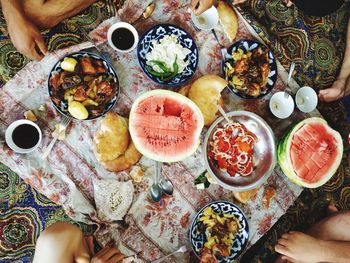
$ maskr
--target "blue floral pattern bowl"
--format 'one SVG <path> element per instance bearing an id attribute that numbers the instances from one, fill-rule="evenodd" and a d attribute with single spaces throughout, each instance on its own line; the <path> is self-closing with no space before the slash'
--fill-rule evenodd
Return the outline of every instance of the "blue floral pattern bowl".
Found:
<path id="1" fill-rule="evenodd" d="M 110 102 L 106 104 L 103 113 L 97 116 L 93 117 L 89 117 L 85 120 L 90 120 L 98 118 L 105 115 L 105 114 L 113 108 L 116 103 L 118 99 L 119 93 L 119 84 L 117 74 L 112 66 L 104 59 L 100 56 L 94 53 L 81 51 L 82 52 L 73 53 L 64 57 L 55 64 L 53 68 L 49 74 L 48 81 L 48 88 L 49 94 L 53 104 L 57 111 L 64 115 L 68 117 L 72 117 L 69 113 L 68 111 L 65 111 L 61 109 L 59 105 L 56 105 L 53 99 L 51 80 L 51 79 L 55 74 L 59 74 L 62 70 L 61 66 L 61 62 L 66 58 L 70 58 L 70 57 L 78 60 L 84 57 L 90 57 L 94 59 L 102 61 L 104 66 L 107 70 L 108 75 L 113 77 L 115 84 L 116 93 L 113 97 Z"/>
<path id="2" fill-rule="evenodd" d="M 235 90 L 230 84 L 228 85 L 231 90 L 237 95 L 242 98 L 249 99 L 257 99 L 262 97 L 268 94 L 273 88 L 276 82 L 277 78 L 277 64 L 274 56 L 272 52 L 269 50 L 268 52 L 270 72 L 268 78 L 267 87 L 266 91 L 262 93 L 258 96 L 256 97 L 252 97 L 248 95 L 245 95 Z M 257 48 L 263 44 L 253 40 L 239 40 L 233 44 L 227 49 L 228 53 L 228 54 L 232 54 L 232 52 L 236 52 L 238 49 L 242 49 L 246 54 L 247 51 L 251 51 Z M 224 61 L 223 60 L 222 69 L 224 69 L 224 65 L 226 61 Z M 227 75 L 226 77 L 225 75 L 226 80 L 228 79 Z M 225 72 L 222 73 L 225 74 Z"/>
<path id="3" fill-rule="evenodd" d="M 158 84 L 171 87 L 179 86 L 188 81 L 194 74 L 197 68 L 199 55 L 197 46 L 194 40 L 188 32 L 177 26 L 170 24 L 160 24 L 153 27 L 146 32 L 141 38 L 138 45 L 138 57 L 139 63 L 142 69 L 147 76 L 153 81 Z M 187 56 L 185 60 L 189 62 L 188 66 L 184 69 L 184 71 L 172 79 L 168 81 L 163 81 L 159 78 L 154 76 L 147 72 L 145 68 L 146 64 L 146 55 L 151 51 L 152 45 L 152 41 L 161 39 L 167 35 L 172 35 L 172 34 L 176 36 L 180 44 L 185 47 L 192 51 Z"/>
<path id="4" fill-rule="evenodd" d="M 232 203 L 227 201 L 215 201 L 208 204 L 199 211 L 195 217 L 192 223 L 190 231 L 190 240 L 193 250 L 197 257 L 200 257 L 201 253 L 201 249 L 203 248 L 204 244 L 207 240 L 206 232 L 201 232 L 200 229 L 202 223 L 198 220 L 203 214 L 204 210 L 208 207 L 210 207 L 217 213 L 225 214 L 234 215 L 238 221 L 240 225 L 240 229 L 236 235 L 231 248 L 231 255 L 227 257 L 223 257 L 221 256 L 217 258 L 219 263 L 230 263 L 242 253 L 249 239 L 249 227 L 248 222 L 244 214 L 239 207 Z"/>

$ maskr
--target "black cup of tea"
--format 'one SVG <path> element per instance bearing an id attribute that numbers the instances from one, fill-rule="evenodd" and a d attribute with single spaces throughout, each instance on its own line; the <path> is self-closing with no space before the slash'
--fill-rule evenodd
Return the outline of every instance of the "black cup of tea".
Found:
<path id="1" fill-rule="evenodd" d="M 37 124 L 31 121 L 22 119 L 24 120 L 18 120 L 12 123 L 6 130 L 5 135 L 5 139 L 8 146 L 14 151 L 18 153 L 28 153 L 34 151 L 40 144 L 42 138 L 42 134 L 40 129 Z"/>
<path id="2" fill-rule="evenodd" d="M 138 32 L 136 30 L 131 24 L 124 22 L 117 22 L 110 27 L 107 34 L 107 37 L 109 45 L 115 50 L 119 52 L 128 52 L 132 50 L 137 46 L 139 38 Z"/>

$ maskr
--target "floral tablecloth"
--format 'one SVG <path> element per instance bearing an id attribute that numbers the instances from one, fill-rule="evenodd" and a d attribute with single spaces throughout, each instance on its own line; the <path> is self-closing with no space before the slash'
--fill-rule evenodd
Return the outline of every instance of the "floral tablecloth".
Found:
<path id="1" fill-rule="evenodd" d="M 107 223 L 98 217 L 94 199 L 100 192 L 94 192 L 94 181 L 108 178 L 121 181 L 129 181 L 129 170 L 117 174 L 106 171 L 97 161 L 92 151 L 92 141 L 100 120 L 81 122 L 74 121 L 67 131 L 67 140 L 57 143 L 47 160 L 42 160 L 41 156 L 45 147 L 50 141 L 55 124 L 60 121 L 60 117 L 51 104 L 47 90 L 47 78 L 51 69 L 58 59 L 70 53 L 91 47 L 87 42 L 48 55 L 40 62 L 31 62 L 0 90 L 0 161 L 7 165 L 28 183 L 55 202 L 63 206 L 67 214 L 75 220 L 100 226 L 95 235 L 102 245 L 111 239 L 116 240 L 121 251 L 127 254 L 139 253 L 140 259 L 153 260 L 188 243 L 188 236 L 191 220 L 199 209 L 210 201 L 222 199 L 236 202 L 231 192 L 215 185 L 206 190 L 197 190 L 193 184 L 194 179 L 205 171 L 205 167 L 201 148 L 191 157 L 182 162 L 170 164 L 163 164 L 163 175 L 172 181 L 175 188 L 174 195 L 165 197 L 157 204 L 149 199 L 148 190 L 153 180 L 155 169 L 155 162 L 143 157 L 137 165 L 145 171 L 142 181 L 134 184 L 133 204 L 123 222 Z M 107 29 L 114 22 L 120 20 L 134 22 L 139 16 L 150 1 L 128 1 L 116 17 L 102 23 L 91 35 L 100 45 L 103 50 L 109 53 L 117 71 L 121 89 L 121 93 L 117 105 L 113 110 L 126 117 L 132 104 L 137 96 L 148 90 L 160 88 L 149 80 L 138 65 L 136 50 L 126 54 L 115 53 L 105 42 Z M 272 175 L 251 201 L 241 206 L 248 218 L 250 227 L 250 239 L 248 247 L 255 243 L 285 212 L 303 190 L 299 187 L 293 184 L 284 176 L 277 166 Z M 193 35 L 199 48 L 199 65 L 193 80 L 206 73 L 219 74 L 221 60 L 220 49 L 211 33 L 197 30 L 191 24 L 187 1 L 171 0 L 157 1 L 155 12 L 150 19 L 135 24 L 140 34 L 153 25 L 162 22 L 168 22 L 178 24 Z M 43 133 L 43 143 L 36 152 L 26 155 L 14 154 L 3 140 L 6 127 L 13 121 L 23 118 L 23 113 L 28 110 L 34 111 L 38 118 L 38 123 Z M 227 111 L 244 109 L 257 113 L 267 121 L 274 131 L 277 139 L 284 133 L 289 125 L 308 116 L 297 111 L 286 121 L 275 119 L 268 109 L 268 101 L 272 94 L 260 100 L 242 100 L 223 91 Z M 236 39 L 252 39 L 254 34 L 240 16 L 240 28 Z M 272 93 L 283 89 L 286 72 L 279 65 L 279 77 Z M 263 202 L 264 192 L 269 188 L 276 189 L 276 195 L 268 206 Z M 222 28 L 219 24 L 216 29 L 222 42 L 226 45 L 230 44 L 223 34 Z M 177 262 L 187 262 L 188 254 L 176 256 Z M 46 105 L 46 111 L 38 110 L 42 104 Z M 167 262 L 176 262 L 173 258 Z"/>

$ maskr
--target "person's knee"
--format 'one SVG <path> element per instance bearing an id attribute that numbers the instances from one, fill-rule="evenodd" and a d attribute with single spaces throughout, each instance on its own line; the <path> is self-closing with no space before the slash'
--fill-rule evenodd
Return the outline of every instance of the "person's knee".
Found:
<path id="1" fill-rule="evenodd" d="M 51 225 L 42 232 L 38 239 L 38 242 L 42 243 L 44 242 L 50 244 L 69 240 L 72 241 L 76 240 L 80 240 L 83 238 L 83 234 L 81 230 L 76 226 L 72 224 L 65 222 L 58 222 Z"/>

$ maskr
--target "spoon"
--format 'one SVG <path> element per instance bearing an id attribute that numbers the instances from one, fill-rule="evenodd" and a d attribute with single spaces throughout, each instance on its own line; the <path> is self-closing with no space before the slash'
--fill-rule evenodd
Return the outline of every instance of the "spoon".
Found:
<path id="1" fill-rule="evenodd" d="M 165 259 L 177 253 L 183 253 L 187 252 L 187 247 L 185 246 L 183 246 L 181 247 L 175 251 L 169 254 L 154 261 L 151 261 L 151 263 L 159 263 L 163 261 Z"/>
<path id="2" fill-rule="evenodd" d="M 159 185 L 161 189 L 164 193 L 168 195 L 172 195 L 173 191 L 173 185 L 171 181 L 167 179 L 163 178 L 162 178 L 159 183 Z"/>
<path id="3" fill-rule="evenodd" d="M 227 59 L 232 59 L 232 57 L 228 52 L 228 51 L 225 46 L 222 45 L 218 37 L 214 28 L 212 28 L 211 31 L 213 34 L 216 40 L 220 47 L 221 54 L 224 61 L 229 60 Z"/>
<path id="4" fill-rule="evenodd" d="M 161 171 L 161 166 L 159 162 L 156 162 L 156 172 L 155 181 L 152 185 L 150 189 L 150 194 L 154 202 L 159 202 L 162 196 L 162 190 L 159 184 L 160 175 Z"/>
<path id="5" fill-rule="evenodd" d="M 231 123 L 232 122 L 229 118 L 225 111 L 224 110 L 221 106 L 221 105 L 218 104 L 217 107 L 222 116 L 223 116 L 228 123 Z"/>
<path id="6" fill-rule="evenodd" d="M 284 97 L 287 99 L 289 96 L 291 92 L 291 90 L 289 86 L 290 81 L 295 68 L 295 64 L 296 63 L 292 62 L 290 68 L 287 81 L 287 85 L 284 92 Z"/>

